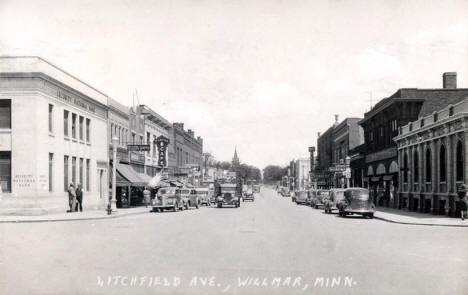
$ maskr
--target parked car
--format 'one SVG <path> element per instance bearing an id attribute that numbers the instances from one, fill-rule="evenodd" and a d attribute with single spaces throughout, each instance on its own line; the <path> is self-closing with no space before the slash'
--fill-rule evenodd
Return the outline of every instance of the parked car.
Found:
<path id="1" fill-rule="evenodd" d="M 295 196 L 294 201 L 295 199 L 296 204 L 306 204 L 308 193 L 307 191 L 303 190 L 299 191 L 297 191 L 295 192 Z"/>
<path id="2" fill-rule="evenodd" d="M 255 197 L 254 199 L 254 194 L 252 189 L 251 188 L 247 188 L 247 190 L 243 191 L 243 195 L 242 199 L 243 201 L 247 200 L 254 201 Z"/>
<path id="3" fill-rule="evenodd" d="M 166 188 L 160 188 L 157 193 L 155 197 L 152 201 L 153 212 L 162 212 L 166 209 L 172 209 L 174 212 L 179 210 L 183 210 L 186 205 L 185 201 L 180 195 L 177 188 L 173 187 L 168 187 Z"/>
<path id="4" fill-rule="evenodd" d="M 309 191 L 308 200 L 308 204 L 312 207 L 316 209 L 319 209 L 324 208 L 325 201 L 329 198 L 330 192 L 327 190 L 318 190 L 314 189 Z"/>
<path id="5" fill-rule="evenodd" d="M 238 207 L 240 207 L 240 194 L 238 188 L 236 184 L 229 183 L 225 183 L 220 185 L 220 192 L 218 196 L 217 197 L 217 207 L 220 208 L 224 206 L 222 205 L 233 205 L 237 208 Z"/>
<path id="6" fill-rule="evenodd" d="M 362 188 L 347 188 L 344 194 L 344 199 L 338 202 L 337 206 L 339 211 L 339 215 L 343 217 L 349 214 L 358 214 L 368 217 L 373 218 L 375 210 L 375 206 L 370 197 L 368 189 Z"/>
<path id="7" fill-rule="evenodd" d="M 180 188 L 178 191 L 179 196 L 180 194 L 181 199 L 183 199 L 185 204 L 185 209 L 189 209 L 189 207 L 194 207 L 198 208 L 199 207 L 198 198 L 197 198 L 195 190 L 191 188 L 189 188 L 183 187 L 185 188 Z"/>
<path id="8" fill-rule="evenodd" d="M 330 191 L 330 195 L 329 197 L 325 199 L 324 207 L 325 213 L 329 213 L 329 214 L 333 212 L 333 210 L 338 210 L 337 205 L 340 201 L 344 199 L 344 195 L 345 189 L 331 189 Z"/>
<path id="9" fill-rule="evenodd" d="M 199 203 L 208 206 L 210 206 L 211 201 L 210 198 L 210 193 L 209 188 L 196 188 L 195 190 L 198 197 Z"/>
<path id="10" fill-rule="evenodd" d="M 288 187 L 281 187 L 281 189 L 280 194 L 284 197 L 288 197 L 290 196 L 290 192 Z"/>

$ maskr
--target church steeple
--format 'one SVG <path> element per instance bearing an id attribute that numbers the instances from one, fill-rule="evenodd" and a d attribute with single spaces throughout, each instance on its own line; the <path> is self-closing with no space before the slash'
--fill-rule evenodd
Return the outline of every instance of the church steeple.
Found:
<path id="1" fill-rule="evenodd" d="M 234 155 L 232 161 L 232 166 L 234 167 L 240 165 L 240 161 L 237 154 L 237 147 L 235 147 L 235 150 Z"/>

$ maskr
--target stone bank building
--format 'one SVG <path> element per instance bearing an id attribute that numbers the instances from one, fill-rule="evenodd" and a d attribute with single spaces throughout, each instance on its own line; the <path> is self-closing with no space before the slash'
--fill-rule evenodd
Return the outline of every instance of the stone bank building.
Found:
<path id="1" fill-rule="evenodd" d="M 0 201 L 0 214 L 42 214 L 54 212 L 64 212 L 68 207 L 67 189 L 70 183 L 82 184 L 84 195 L 84 208 L 91 209 L 104 208 L 108 198 L 108 181 L 107 119 L 108 109 L 106 95 L 39 57 L 0 57 L 0 184 L 3 192 Z"/>

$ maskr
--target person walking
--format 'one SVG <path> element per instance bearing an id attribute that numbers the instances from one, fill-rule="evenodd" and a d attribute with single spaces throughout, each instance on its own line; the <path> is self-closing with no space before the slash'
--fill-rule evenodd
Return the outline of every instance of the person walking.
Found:
<path id="1" fill-rule="evenodd" d="M 148 187 L 145 187 L 143 193 L 144 200 L 145 206 L 145 208 L 146 206 L 147 208 L 150 203 L 151 193 L 147 188 Z"/>
<path id="2" fill-rule="evenodd" d="M 74 212 L 74 205 L 76 201 L 76 194 L 75 189 L 73 183 L 70 183 L 68 191 L 69 205 L 69 210 L 66 212 Z"/>
<path id="3" fill-rule="evenodd" d="M 76 194 L 76 204 L 75 211 L 78 211 L 78 208 L 81 213 L 83 210 L 82 206 L 82 202 L 83 194 L 81 184 L 79 184 L 77 185 Z"/>
<path id="4" fill-rule="evenodd" d="M 468 217 L 467 215 L 468 199 L 466 195 L 467 189 L 465 188 L 467 188 L 465 184 L 462 184 L 458 190 L 458 196 L 460 200 L 460 204 L 461 218 L 463 220 Z"/>

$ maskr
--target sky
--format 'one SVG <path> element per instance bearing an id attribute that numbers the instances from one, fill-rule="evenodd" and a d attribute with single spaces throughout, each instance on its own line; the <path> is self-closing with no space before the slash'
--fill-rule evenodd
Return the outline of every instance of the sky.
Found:
<path id="1" fill-rule="evenodd" d="M 236 146 L 241 162 L 262 168 L 269 164 L 286 165 L 290 160 L 308 156 L 308 147 L 317 145 L 317 132 L 324 132 L 334 121 L 334 115 L 338 113 L 340 122 L 347 117 L 360 117 L 382 98 L 389 96 L 401 87 L 442 88 L 442 72 L 458 72 L 458 86 L 468 88 L 468 1 L 344 0 L 287 1 L 239 0 L 144 1 L 140 0 L 85 1 L 16 1 L 0 0 L 0 55 L 40 56 L 126 105 L 132 106 L 135 89 L 138 93 L 139 103 L 148 105 L 171 122 L 182 122 L 204 140 L 204 150 L 213 154 L 216 159 L 230 161 Z"/>

